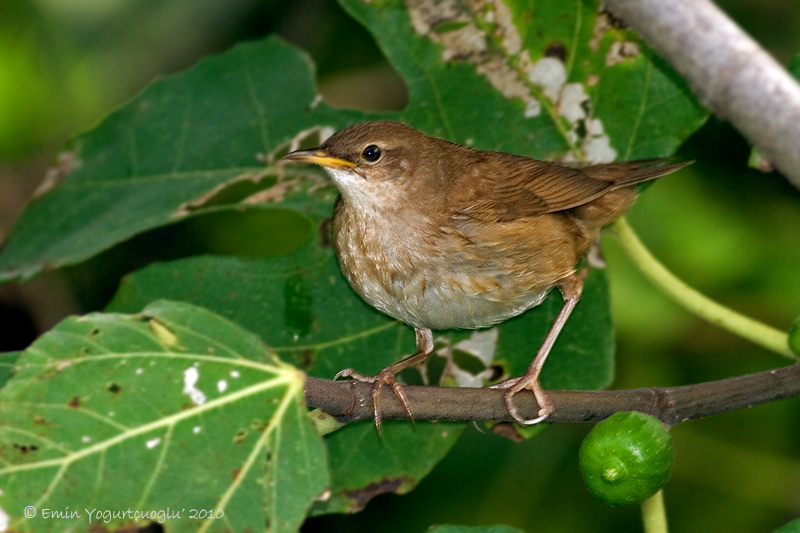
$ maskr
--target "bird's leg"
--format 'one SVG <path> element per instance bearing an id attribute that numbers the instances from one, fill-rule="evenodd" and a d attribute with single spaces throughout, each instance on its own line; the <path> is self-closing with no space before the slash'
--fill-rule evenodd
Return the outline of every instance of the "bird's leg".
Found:
<path id="1" fill-rule="evenodd" d="M 555 320 L 527 371 L 520 377 L 507 380 L 492 387 L 507 389 L 504 398 L 507 410 L 514 420 L 524 425 L 533 425 L 543 421 L 554 412 L 552 404 L 547 397 L 539 382 L 539 375 L 555 341 L 580 298 L 583 285 L 582 279 L 579 275 L 573 274 L 561 280 L 557 285 L 562 294 L 564 303 Z M 537 418 L 526 419 L 518 414 L 513 399 L 515 395 L 523 389 L 531 389 L 540 407 Z"/>
<path id="2" fill-rule="evenodd" d="M 400 361 L 385 368 L 374 376 L 367 376 L 350 369 L 343 370 L 336 374 L 333 380 L 343 377 L 349 377 L 357 381 L 371 383 L 373 384 L 371 395 L 373 403 L 374 421 L 379 434 L 381 436 L 381 420 L 378 401 L 381 388 L 385 385 L 390 386 L 401 403 L 409 418 L 413 421 L 413 416 L 408 399 L 400 384 L 396 382 L 395 375 L 401 371 L 424 361 L 432 354 L 434 347 L 432 331 L 428 329 L 415 329 L 417 349 L 415 353 L 404 358 Z"/>

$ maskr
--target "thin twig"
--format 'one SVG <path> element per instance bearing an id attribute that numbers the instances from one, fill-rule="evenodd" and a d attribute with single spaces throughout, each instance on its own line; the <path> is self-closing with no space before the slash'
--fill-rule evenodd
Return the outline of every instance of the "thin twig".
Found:
<path id="1" fill-rule="evenodd" d="M 615 222 L 615 233 L 621 246 L 632 262 L 648 280 L 674 301 L 691 312 L 710 322 L 792 360 L 797 361 L 798 357 L 789 350 L 788 333 L 778 330 L 732 310 L 708 298 L 687 285 L 664 267 L 647 249 L 641 242 L 624 217 Z"/>

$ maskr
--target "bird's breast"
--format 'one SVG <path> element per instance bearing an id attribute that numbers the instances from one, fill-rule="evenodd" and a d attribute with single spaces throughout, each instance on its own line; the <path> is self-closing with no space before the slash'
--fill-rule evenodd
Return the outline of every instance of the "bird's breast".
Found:
<path id="1" fill-rule="evenodd" d="M 540 303 L 552 287 L 552 283 L 541 283 L 535 273 L 519 269 L 519 258 L 506 257 L 501 247 L 484 246 L 464 241 L 464 236 L 437 225 L 434 220 L 405 218 L 403 222 L 366 209 L 352 209 L 339 201 L 333 219 L 334 245 L 343 273 L 354 290 L 368 303 L 380 311 L 417 328 L 442 329 L 477 329 L 497 324 Z"/>

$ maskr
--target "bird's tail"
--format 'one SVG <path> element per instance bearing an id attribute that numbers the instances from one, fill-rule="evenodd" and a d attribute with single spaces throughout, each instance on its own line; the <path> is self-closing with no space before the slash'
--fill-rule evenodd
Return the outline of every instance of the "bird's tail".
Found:
<path id="1" fill-rule="evenodd" d="M 674 157 L 667 157 L 663 158 L 652 158 L 616 163 L 594 165 L 581 168 L 582 172 L 600 181 L 614 182 L 615 188 L 627 186 L 651 180 L 674 172 L 694 162 L 695 161 L 682 161 Z"/>

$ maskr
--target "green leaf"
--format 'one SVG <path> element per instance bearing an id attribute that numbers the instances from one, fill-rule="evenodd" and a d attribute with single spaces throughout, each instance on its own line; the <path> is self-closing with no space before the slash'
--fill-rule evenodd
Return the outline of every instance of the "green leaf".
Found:
<path id="1" fill-rule="evenodd" d="M 234 530 L 260 529 L 269 518 L 275 531 L 296 531 L 312 499 L 323 491 L 327 482 L 324 452 L 302 405 L 302 375 L 276 358 L 257 337 L 214 314 L 187 304 L 159 301 L 135 315 L 94 314 L 66 319 L 28 348 L 19 359 L 15 375 L 0 392 L 0 437 L 3 465 L 0 469 L 0 507 L 10 516 L 13 531 L 49 531 L 88 527 L 89 519 L 110 529 L 133 525 L 136 512 L 154 512 L 150 519 L 158 522 L 160 510 L 170 531 Z M 46 519 L 47 512 L 70 509 L 79 514 Z M 33 505 L 37 516 L 25 518 L 23 509 Z M 107 520 L 97 513 L 106 510 L 120 512 Z"/>
<path id="2" fill-rule="evenodd" d="M 363 114 L 345 111 L 332 112 L 324 103 L 312 107 L 315 95 L 311 64 L 305 55 L 273 37 L 260 42 L 242 45 L 222 56 L 206 59 L 185 73 L 152 84 L 134 100 L 107 118 L 98 128 L 74 140 L 48 190 L 31 200 L 15 227 L 0 260 L 0 281 L 32 277 L 42 270 L 80 262 L 143 231 L 230 206 L 225 200 L 226 187 L 254 181 L 264 203 L 307 211 L 329 206 L 333 198 L 331 189 L 320 190 L 314 176 L 298 174 L 284 181 L 272 164 L 276 150 L 287 147 L 291 140 L 318 133 L 321 124 L 335 129 L 363 118 Z"/>
<path id="3" fill-rule="evenodd" d="M 15 364 L 22 352 L 7 352 L 3 353 L 0 353 L 0 389 L 4 386 L 13 375 L 13 369 Z"/>
<path id="4" fill-rule="evenodd" d="M 302 401 L 302 395 L 298 393 L 295 400 L 287 409 L 281 422 L 271 434 L 267 445 L 268 455 L 266 460 L 265 493 L 265 508 L 270 532 L 296 532 L 304 520 L 309 508 L 309 503 L 320 497 L 330 480 L 324 445 L 308 415 L 308 411 Z"/>
<path id="5" fill-rule="evenodd" d="M 778 529 L 773 532 L 775 533 L 800 533 L 800 519 L 788 523 Z"/>
<path id="6" fill-rule="evenodd" d="M 800 54 L 794 56 L 790 63 L 789 68 L 790 73 L 795 79 L 800 80 Z"/>
<path id="7" fill-rule="evenodd" d="M 415 426 L 403 421 L 383 421 L 383 439 L 379 438 L 373 425 L 369 422 L 349 425 L 326 437 L 330 460 L 332 493 L 329 500 L 315 502 L 311 510 L 311 515 L 360 511 L 374 497 L 384 493 L 404 494 L 412 490 L 449 451 L 461 435 L 464 424 L 437 422 L 418 422 Z"/>

